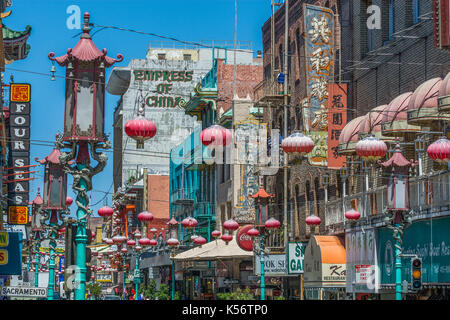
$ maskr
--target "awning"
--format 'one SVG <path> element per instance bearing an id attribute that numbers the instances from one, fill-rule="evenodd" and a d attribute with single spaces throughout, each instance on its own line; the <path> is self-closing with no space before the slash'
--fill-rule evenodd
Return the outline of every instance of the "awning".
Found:
<path id="1" fill-rule="evenodd" d="M 231 241 L 227 244 L 222 240 L 214 240 L 201 246 L 189 250 L 181 253 L 172 258 L 176 261 L 186 261 L 190 260 L 201 261 L 209 261 L 230 259 L 245 258 L 253 258 L 253 252 L 244 250 L 239 247 L 236 241 L 236 237 Z"/>
<path id="2" fill-rule="evenodd" d="M 336 236 L 312 236 L 307 246 L 304 259 L 305 263 L 304 280 L 304 287 L 314 287 L 318 288 L 337 287 L 346 287 L 346 254 L 343 240 Z"/>

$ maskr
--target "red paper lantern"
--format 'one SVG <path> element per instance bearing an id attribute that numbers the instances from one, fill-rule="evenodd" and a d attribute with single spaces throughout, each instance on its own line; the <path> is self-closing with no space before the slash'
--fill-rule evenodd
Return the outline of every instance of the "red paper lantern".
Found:
<path id="1" fill-rule="evenodd" d="M 145 237 L 141 239 L 139 239 L 138 243 L 139 241 L 139 245 L 145 246 L 146 245 L 150 245 L 150 239 L 146 237 Z"/>
<path id="2" fill-rule="evenodd" d="M 358 220 L 360 217 L 360 213 L 357 211 L 353 209 L 350 210 L 345 213 L 345 217 L 350 220 Z"/>
<path id="3" fill-rule="evenodd" d="M 211 234 L 212 236 L 216 238 L 219 237 L 220 237 L 221 233 L 220 231 L 216 230 L 214 230 Z"/>
<path id="4" fill-rule="evenodd" d="M 321 219 L 318 217 L 314 215 L 311 215 L 306 218 L 306 224 L 309 225 L 319 225 L 321 223 Z"/>
<path id="5" fill-rule="evenodd" d="M 73 198 L 72 198 L 69 196 L 67 196 L 66 199 L 66 205 L 69 206 L 73 203 Z"/>
<path id="6" fill-rule="evenodd" d="M 131 239 L 127 241 L 127 246 L 135 246 L 136 245 L 136 241 L 135 241 Z"/>
<path id="7" fill-rule="evenodd" d="M 194 239 L 194 243 L 198 245 L 202 245 L 206 243 L 206 239 L 204 237 L 200 236 L 199 236 Z"/>
<path id="8" fill-rule="evenodd" d="M 144 149 L 144 142 L 149 139 L 155 136 L 157 131 L 155 125 L 152 121 L 147 119 L 144 116 L 140 115 L 133 120 L 127 121 L 125 125 L 125 133 L 132 139 L 136 140 L 137 144 L 137 149 Z"/>
<path id="9" fill-rule="evenodd" d="M 255 228 L 254 227 L 252 228 L 251 229 L 247 231 L 247 234 L 252 237 L 254 237 L 259 236 L 260 232 Z"/>
<path id="10" fill-rule="evenodd" d="M 142 236 L 140 232 L 138 231 L 137 230 L 134 234 L 135 238 L 140 239 Z"/>
<path id="11" fill-rule="evenodd" d="M 102 206 L 98 211 L 98 215 L 102 217 L 109 217 L 113 215 L 114 211 L 111 207 L 106 206 Z"/>
<path id="12" fill-rule="evenodd" d="M 355 147 L 355 150 L 358 156 L 370 162 L 374 162 L 382 158 L 386 155 L 387 151 L 387 146 L 385 143 L 374 136 L 368 136 L 362 140 L 357 143 Z"/>
<path id="13" fill-rule="evenodd" d="M 233 238 L 233 236 L 228 234 L 223 234 L 225 235 L 222 235 L 221 239 L 226 242 L 228 242 L 232 240 Z"/>
<path id="14" fill-rule="evenodd" d="M 445 138 L 440 138 L 429 146 L 427 149 L 427 152 L 430 158 L 437 162 L 444 164 L 447 164 L 450 160 L 450 140 L 449 140 Z"/>
<path id="15" fill-rule="evenodd" d="M 228 219 L 230 220 L 225 221 L 223 225 L 224 229 L 228 230 L 229 231 L 234 231 L 238 229 L 239 228 L 239 224 L 234 220 L 232 219 Z"/>
<path id="16" fill-rule="evenodd" d="M 145 222 L 151 221 L 153 220 L 153 216 L 150 212 L 146 211 L 144 211 L 138 214 L 138 220 L 142 222 L 142 221 Z"/>
<path id="17" fill-rule="evenodd" d="M 188 229 L 195 228 L 198 224 L 198 223 L 196 219 L 191 217 L 186 217 L 188 218 L 183 219 L 181 223 L 183 227 L 187 228 Z"/>
<path id="18" fill-rule="evenodd" d="M 123 253 L 127 253 L 128 251 L 128 249 L 126 248 L 122 248 L 121 251 Z"/>
<path id="19" fill-rule="evenodd" d="M 297 132 L 292 134 L 283 140 L 281 145 L 283 149 L 286 153 L 296 155 L 303 156 L 311 152 L 314 148 L 314 143 L 312 139 L 299 132 Z"/>
<path id="20" fill-rule="evenodd" d="M 117 235 L 113 237 L 112 240 L 115 243 L 122 243 L 126 241 L 127 240 L 125 236 L 123 236 Z"/>
<path id="21" fill-rule="evenodd" d="M 167 245 L 171 246 L 172 247 L 176 246 L 180 243 L 179 242 L 177 239 L 171 238 L 167 240 Z"/>
<path id="22" fill-rule="evenodd" d="M 268 219 L 265 223 L 265 228 L 268 229 L 279 229 L 280 227 L 280 222 L 276 219 L 272 217 L 273 218 Z"/>
<path id="23" fill-rule="evenodd" d="M 202 144 L 208 147 L 214 148 L 220 146 L 225 146 L 229 144 L 232 140 L 232 135 L 231 131 L 219 125 L 213 125 L 201 131 L 200 137 Z"/>
<path id="24" fill-rule="evenodd" d="M 157 241 L 154 239 L 150 239 L 149 244 L 151 246 L 156 246 L 157 245 Z"/>

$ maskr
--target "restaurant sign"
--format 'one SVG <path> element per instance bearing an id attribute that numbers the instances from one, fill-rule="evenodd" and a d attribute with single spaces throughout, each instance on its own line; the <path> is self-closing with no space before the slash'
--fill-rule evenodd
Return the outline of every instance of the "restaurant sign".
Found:
<path id="1" fill-rule="evenodd" d="M 286 255 L 282 254 L 273 254 L 271 255 L 264 255 L 264 270 L 265 276 L 274 276 L 287 275 L 287 271 Z M 260 256 L 255 254 L 255 275 L 261 275 L 261 269 Z"/>

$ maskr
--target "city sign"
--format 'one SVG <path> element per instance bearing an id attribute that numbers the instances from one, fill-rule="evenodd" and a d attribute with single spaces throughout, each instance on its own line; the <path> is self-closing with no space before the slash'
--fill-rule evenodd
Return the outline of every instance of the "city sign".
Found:
<path id="1" fill-rule="evenodd" d="M 28 220 L 28 207 L 24 206 L 10 206 L 8 209 L 8 224 L 15 225 L 23 225 L 27 224 Z"/>
<path id="2" fill-rule="evenodd" d="M 47 297 L 47 288 L 25 287 L 1 287 L 1 290 L 0 295 L 5 296 L 14 297 L 45 298 Z"/>
<path id="3" fill-rule="evenodd" d="M 355 283 L 358 284 L 367 284 L 368 282 L 368 280 L 371 275 L 373 268 L 373 266 L 371 265 L 355 265 Z"/>
<path id="4" fill-rule="evenodd" d="M 286 254 L 273 254 L 271 255 L 264 255 L 264 268 L 265 276 L 274 276 L 287 275 L 288 271 L 286 261 Z M 261 275 L 261 269 L 260 256 L 255 254 L 255 275 Z"/>
<path id="5" fill-rule="evenodd" d="M 288 271 L 289 274 L 300 274 L 304 273 L 304 255 L 307 244 L 307 242 L 289 242 L 288 245 L 287 255 Z"/>
<path id="6" fill-rule="evenodd" d="M 10 101 L 13 102 L 29 102 L 31 99 L 31 84 L 13 83 L 11 84 L 10 85 Z"/>

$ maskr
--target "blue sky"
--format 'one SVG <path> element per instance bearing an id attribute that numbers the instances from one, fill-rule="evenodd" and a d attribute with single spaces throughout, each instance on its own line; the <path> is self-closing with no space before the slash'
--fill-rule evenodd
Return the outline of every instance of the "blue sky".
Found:
<path id="1" fill-rule="evenodd" d="M 186 41 L 217 40 L 234 40 L 234 0 L 174 0 L 170 1 L 142 0 L 15 0 L 10 8 L 12 15 L 2 21 L 6 26 L 18 31 L 24 30 L 26 25 L 32 25 L 32 31 L 28 42 L 31 46 L 31 51 L 27 59 L 6 66 L 4 81 L 9 82 L 10 74 L 14 75 L 14 82 L 30 83 L 32 87 L 31 116 L 31 137 L 32 141 L 30 157 L 31 164 L 35 157 L 43 158 L 51 152 L 56 133 L 63 128 L 64 95 L 65 81 L 61 77 L 65 75 L 65 70 L 57 65 L 56 81 L 51 81 L 50 70 L 52 63 L 47 57 L 49 52 L 55 52 L 56 57 L 65 54 L 68 48 L 73 48 L 79 40 L 79 30 L 69 30 L 66 23 L 70 15 L 66 11 L 69 6 L 76 5 L 81 9 L 81 17 L 87 10 L 91 16 L 91 22 L 101 25 L 114 26 L 167 36 Z M 104 29 L 93 36 L 94 42 L 100 50 L 106 47 L 109 56 L 114 57 L 119 53 L 123 54 L 125 60 L 115 66 L 127 66 L 130 60 L 134 58 L 144 59 L 150 41 L 160 40 L 154 37 L 110 29 Z M 262 25 L 270 16 L 270 0 L 238 0 L 237 40 L 252 41 L 253 51 L 262 50 Z M 91 205 L 100 201 L 108 190 L 112 191 L 112 153 L 108 153 L 108 163 L 104 171 L 93 177 L 93 190 L 91 194 Z M 112 129 L 113 111 L 119 97 L 107 94 L 106 101 L 105 131 L 113 141 Z M 37 188 L 43 186 L 43 168 L 41 168 L 34 181 L 30 183 L 30 200 L 34 199 Z M 68 194 L 75 199 L 71 186 L 73 180 L 69 177 Z M 103 204 L 103 200 L 98 205 L 91 207 L 95 213 Z M 75 215 L 75 204 L 72 204 L 72 215 Z M 108 204 L 111 204 L 111 195 L 108 195 Z"/>

